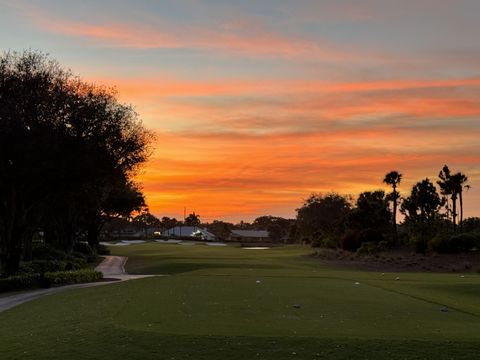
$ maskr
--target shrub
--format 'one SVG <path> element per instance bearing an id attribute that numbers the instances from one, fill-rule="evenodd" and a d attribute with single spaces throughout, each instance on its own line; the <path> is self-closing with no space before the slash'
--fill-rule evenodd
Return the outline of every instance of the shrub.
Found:
<path id="1" fill-rule="evenodd" d="M 69 260 L 34 260 L 30 262 L 22 262 L 19 269 L 17 273 L 18 275 L 31 274 L 43 274 L 47 272 L 65 271 L 82 269 L 88 267 L 87 262 L 83 259 L 76 258 L 72 258 Z"/>
<path id="2" fill-rule="evenodd" d="M 82 269 L 80 270 L 69 271 L 53 272 L 49 272 L 45 273 L 43 279 L 46 285 L 74 284 L 78 283 L 91 282 L 97 281 L 103 279 L 103 274 L 94 270 L 90 269 Z"/>
<path id="3" fill-rule="evenodd" d="M 40 287 L 48 287 L 57 285 L 82 283 L 98 281 L 103 278 L 103 274 L 92 269 L 79 269 L 81 270 L 63 271 L 47 272 L 43 274 L 37 273 L 33 273 L 17 275 L 6 278 L 0 279 L 0 292 L 4 292 L 18 290 Z"/>
<path id="4" fill-rule="evenodd" d="M 430 242 L 430 248 L 434 251 L 441 253 L 452 253 L 467 252 L 471 250 L 471 249 L 480 245 L 480 234 L 472 232 L 470 233 L 464 233 L 451 236 L 445 233 L 439 234 L 433 238 Z"/>
<path id="5" fill-rule="evenodd" d="M 39 276 L 34 274 L 25 274 L 21 275 L 12 276 L 7 278 L 0 279 L 0 292 L 19 290 L 30 288 L 39 287 L 40 285 Z"/>
<path id="6" fill-rule="evenodd" d="M 361 244 L 361 245 L 357 250 L 357 254 L 360 255 L 370 255 L 375 253 L 376 251 L 377 253 L 377 247 L 375 243 L 373 242 L 365 242 Z"/>
<path id="7" fill-rule="evenodd" d="M 351 251 L 353 252 L 357 250 L 360 246 L 360 244 L 358 240 L 358 236 L 357 232 L 353 231 L 348 233 L 341 239 L 340 244 L 342 249 L 347 251 Z"/>
<path id="8" fill-rule="evenodd" d="M 343 249 L 349 251 L 356 251 L 365 243 L 380 244 L 378 243 L 384 242 L 384 238 L 381 232 L 373 229 L 363 229 L 361 230 L 351 231 L 341 239 L 340 244 Z"/>

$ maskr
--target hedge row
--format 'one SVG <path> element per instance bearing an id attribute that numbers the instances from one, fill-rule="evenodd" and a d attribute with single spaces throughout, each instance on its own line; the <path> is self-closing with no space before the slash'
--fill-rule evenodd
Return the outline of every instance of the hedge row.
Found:
<path id="1" fill-rule="evenodd" d="M 49 272 L 45 272 L 44 277 L 45 282 L 51 285 L 68 284 L 72 284 L 90 282 L 101 280 L 103 277 L 103 273 L 90 269 L 83 269 L 79 270 L 71 271 Z"/>
<path id="2" fill-rule="evenodd" d="M 48 272 L 68 271 L 75 270 L 79 270 L 84 268 L 88 268 L 88 263 L 82 259 L 77 258 L 72 260 L 35 260 L 28 262 L 24 262 L 20 264 L 20 267 L 16 275 L 27 275 L 42 274 Z"/>
<path id="3" fill-rule="evenodd" d="M 99 281 L 103 278 L 103 273 L 90 269 L 82 269 L 80 270 L 53 272 L 47 272 L 42 275 L 40 274 L 28 274 L 13 276 L 6 278 L 0 279 L 0 292 L 4 292 L 18 290 L 43 287 L 46 288 L 53 286 Z"/>

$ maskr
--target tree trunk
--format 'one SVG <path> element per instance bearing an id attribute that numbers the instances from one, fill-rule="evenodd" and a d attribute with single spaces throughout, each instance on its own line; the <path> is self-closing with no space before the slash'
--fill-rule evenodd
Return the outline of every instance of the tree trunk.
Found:
<path id="1" fill-rule="evenodd" d="M 457 217 L 456 208 L 456 202 L 457 198 L 456 194 L 452 194 L 452 210 L 453 228 L 453 232 L 455 233 L 457 228 L 456 217 Z"/>
<path id="2" fill-rule="evenodd" d="M 398 245 L 398 239 L 397 224 L 396 220 L 397 210 L 397 202 L 398 194 L 396 190 L 396 186 L 394 186 L 393 189 L 393 226 L 394 244 L 397 245 Z"/>
<path id="3" fill-rule="evenodd" d="M 92 224 L 91 224 L 88 229 L 87 238 L 88 244 L 93 248 L 94 246 L 99 244 L 98 236 L 99 234 L 98 228 L 96 225 Z"/>
<path id="4" fill-rule="evenodd" d="M 92 218 L 88 226 L 87 231 L 87 239 L 88 243 L 92 248 L 99 244 L 99 235 L 102 228 L 105 222 L 100 216 L 96 216 L 95 218 Z"/>
<path id="5" fill-rule="evenodd" d="M 460 232 L 464 231 L 463 230 L 463 201 L 462 190 L 460 190 L 459 195 L 460 214 L 459 224 L 460 226 Z"/>
<path id="6" fill-rule="evenodd" d="M 2 236 L 3 244 L 3 260 L 1 272 L 7 275 L 12 275 L 18 270 L 21 256 L 21 233 L 19 224 L 20 218 L 18 215 L 18 200 L 16 188 L 13 184 L 10 190 L 10 195 L 4 205 L 3 223 L 4 227 Z"/>

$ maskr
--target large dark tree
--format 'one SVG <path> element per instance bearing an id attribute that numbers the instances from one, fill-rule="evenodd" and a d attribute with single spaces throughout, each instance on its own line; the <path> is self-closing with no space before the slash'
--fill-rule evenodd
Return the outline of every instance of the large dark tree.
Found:
<path id="1" fill-rule="evenodd" d="M 297 209 L 297 231 L 302 237 L 313 241 L 314 245 L 336 246 L 336 244 L 345 231 L 347 217 L 351 208 L 350 199 L 337 193 L 330 193 L 326 194 L 313 194 L 306 200 L 301 208 Z"/>
<path id="2" fill-rule="evenodd" d="M 120 212 L 126 209 L 112 209 L 119 204 L 114 198 L 121 198 L 125 190 L 137 188 L 131 181 L 132 176 L 139 165 L 145 161 L 148 155 L 149 134 L 143 127 L 131 107 L 118 102 L 112 90 L 85 83 L 45 55 L 34 51 L 27 51 L 22 53 L 6 53 L 0 56 L 0 265 L 5 273 L 15 273 L 23 251 L 27 250 L 32 233 L 39 229 L 45 230 L 55 242 L 68 251 L 79 231 L 96 217 L 100 217 L 109 212 Z M 138 205 L 132 204 L 131 209 Z"/>
<path id="3" fill-rule="evenodd" d="M 391 220 L 392 214 L 389 208 L 389 205 L 384 191 L 380 190 L 376 191 L 367 191 L 360 194 L 356 202 L 355 207 L 351 212 L 348 218 L 348 224 L 349 228 L 357 230 L 372 229 L 382 232 L 388 229 Z"/>
<path id="4" fill-rule="evenodd" d="M 265 230 L 269 232 L 270 239 L 274 242 L 278 242 L 282 240 L 286 240 L 290 235 L 292 226 L 296 223 L 294 219 L 287 219 L 282 217 L 267 215 L 269 216 L 264 216 L 258 217 L 253 221 L 252 225 L 255 229 L 260 230 Z"/>
<path id="5" fill-rule="evenodd" d="M 462 229 L 463 213 L 463 192 L 464 188 L 470 188 L 466 183 L 469 179 L 464 173 L 459 172 L 452 174 L 448 166 L 444 165 L 438 176 L 440 180 L 437 181 L 441 192 L 445 199 L 447 210 L 447 217 L 450 213 L 449 204 L 449 195 L 452 203 L 451 213 L 452 217 L 453 231 L 456 232 L 457 228 L 457 218 L 459 214 L 460 216 L 458 223 Z M 459 200 L 460 214 L 457 213 L 457 200 Z"/>
<path id="6" fill-rule="evenodd" d="M 208 224 L 206 224 L 207 229 L 212 233 L 216 235 L 217 238 L 221 240 L 228 240 L 234 227 L 235 226 L 231 223 L 226 222 L 218 220 L 213 220 L 213 222 Z"/>
<path id="7" fill-rule="evenodd" d="M 409 227 L 415 242 L 418 251 L 425 252 L 427 247 L 427 242 L 434 234 L 438 226 L 436 226 L 441 219 L 440 208 L 443 206 L 444 202 L 438 193 L 433 183 L 427 178 L 416 184 L 412 189 L 410 196 L 404 199 L 400 210 L 405 216 L 405 224 Z"/>

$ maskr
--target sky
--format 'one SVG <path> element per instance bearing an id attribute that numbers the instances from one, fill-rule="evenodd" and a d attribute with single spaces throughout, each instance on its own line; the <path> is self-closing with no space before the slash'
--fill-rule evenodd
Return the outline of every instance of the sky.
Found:
<path id="1" fill-rule="evenodd" d="M 142 183 L 151 213 L 183 219 L 184 208 L 200 215 L 202 220 L 250 221 L 261 215 L 295 217 L 295 211 L 312 192 L 337 192 L 354 196 L 364 190 L 389 189 L 381 183 L 385 173 L 395 169 L 404 175 L 400 191 L 407 196 L 413 184 L 427 177 L 435 181 L 443 164 L 468 175 L 471 188 L 465 195 L 465 216 L 480 216 L 480 23 L 480 0 L 243 0 L 152 0 L 14 1 L 0 0 L 0 51 L 37 49 L 47 53 L 87 81 L 115 87 L 122 102 L 133 104 L 147 128 L 156 133 L 153 155 L 137 176 Z"/>

